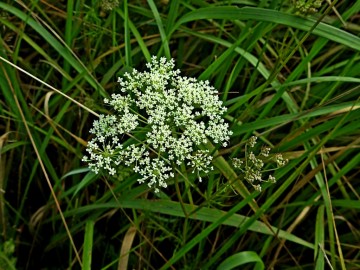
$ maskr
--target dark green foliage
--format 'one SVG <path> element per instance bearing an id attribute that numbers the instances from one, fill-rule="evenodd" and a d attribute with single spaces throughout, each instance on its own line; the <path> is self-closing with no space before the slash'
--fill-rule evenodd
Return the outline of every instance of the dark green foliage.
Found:
<path id="1" fill-rule="evenodd" d="M 22 269 L 82 269 L 134 269 L 215 269 L 219 266 L 237 269 L 323 269 L 360 269 L 359 230 L 360 187 L 359 183 L 360 107 L 360 44 L 358 20 L 360 8 L 360 1 L 328 1 L 298 1 L 201 1 L 160 0 L 136 1 L 117 1 L 74 0 L 62 1 L 39 0 L 17 1 L 0 1 L 0 267 Z M 103 103 L 104 98 L 119 91 L 117 77 L 134 68 L 142 71 L 152 55 L 172 57 L 183 75 L 209 80 L 219 91 L 220 98 L 228 108 L 225 118 L 233 132 L 229 148 L 209 144 L 204 147 L 214 152 L 213 170 L 199 183 L 195 174 L 185 166 L 158 195 L 137 182 L 138 176 L 126 167 L 117 176 L 95 175 L 81 162 L 92 123 L 100 114 L 112 112 Z M 245 142 L 253 135 L 258 136 L 260 144 L 270 146 L 273 153 L 282 153 L 289 163 L 275 171 L 276 184 L 264 183 L 261 193 L 254 190 L 233 167 L 232 159 L 245 157 Z M 307 14 L 297 16 L 294 7 Z"/>

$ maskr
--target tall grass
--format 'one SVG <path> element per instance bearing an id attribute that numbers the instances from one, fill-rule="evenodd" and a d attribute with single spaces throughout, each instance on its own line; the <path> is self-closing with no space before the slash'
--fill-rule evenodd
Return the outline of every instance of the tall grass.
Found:
<path id="1" fill-rule="evenodd" d="M 0 269 L 312 269 L 360 269 L 360 263 L 360 187 L 359 182 L 360 148 L 360 42 L 358 20 L 360 9 L 360 1 L 325 1 L 315 14 L 300 14 L 290 0 L 256 1 L 135 1 L 125 0 L 108 11 L 105 4 L 117 1 L 74 0 L 64 1 L 35 0 L 0 1 L 0 215 Z M 228 108 L 226 118 L 233 132 L 229 148 L 207 145 L 215 151 L 214 171 L 203 177 L 201 184 L 189 170 L 187 178 L 195 184 L 190 186 L 181 176 L 158 194 L 137 183 L 137 176 L 128 168 L 115 177 L 94 174 L 81 162 L 92 123 L 100 113 L 110 113 L 102 99 L 119 90 L 117 77 L 134 68 L 142 71 L 152 55 L 172 57 L 183 74 L 211 82 L 220 91 L 220 97 Z M 277 184 L 264 184 L 262 192 L 255 191 L 232 166 L 231 158 L 244 156 L 244 142 L 253 135 L 258 136 L 262 144 L 269 145 L 289 159 L 289 163 L 275 172 Z"/>

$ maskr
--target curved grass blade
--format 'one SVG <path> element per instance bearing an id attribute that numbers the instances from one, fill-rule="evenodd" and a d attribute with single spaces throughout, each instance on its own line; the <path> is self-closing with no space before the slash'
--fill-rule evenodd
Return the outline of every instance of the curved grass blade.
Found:
<path id="1" fill-rule="evenodd" d="M 164 49 L 165 56 L 169 59 L 171 58 L 171 55 L 168 41 L 163 24 L 162 20 L 158 11 L 156 5 L 153 0 L 147 0 L 148 3 L 152 11 L 156 22 L 158 27 L 162 42 L 162 47 L 160 47 Z"/>
<path id="2" fill-rule="evenodd" d="M 126 0 L 124 0 L 124 18 L 123 16 L 124 22 L 124 27 L 125 45 L 125 53 L 126 65 L 130 67 L 132 66 L 131 55 L 131 46 L 130 37 L 129 20 L 128 5 L 128 1 Z"/>
<path id="3" fill-rule="evenodd" d="M 133 23 L 130 19 L 131 18 L 127 18 L 128 24 L 128 26 L 135 38 L 138 43 L 145 58 L 147 62 L 150 62 L 151 60 L 151 55 L 141 35 L 134 24 Z M 125 21 L 125 15 L 120 9 L 116 9 L 116 11 Z"/>
<path id="4" fill-rule="evenodd" d="M 254 20 L 265 21 L 273 23 L 286 25 L 292 27 L 305 31 L 310 31 L 316 22 L 315 20 L 309 18 L 305 18 L 279 11 L 260 8 L 246 7 L 242 8 L 234 7 L 227 7 L 208 7 L 195 10 L 188 13 L 179 19 L 173 28 L 173 31 L 179 28 L 183 24 L 187 22 L 204 19 L 216 19 L 239 20 Z M 320 22 L 313 30 L 313 34 L 323 37 L 356 50 L 360 50 L 360 38 L 352 34 L 327 24 Z"/>
<path id="5" fill-rule="evenodd" d="M 64 46 L 50 33 L 41 25 L 36 21 L 28 15 L 16 8 L 7 4 L 0 2 L 0 8 L 14 15 L 23 21 L 31 27 L 51 45 L 66 61 L 70 63 L 75 70 L 82 74 L 86 80 L 93 88 L 97 90 L 105 97 L 107 96 L 105 92 L 95 80 L 88 72 L 81 63 L 79 63 L 77 59 L 70 53 L 69 49 Z"/>
<path id="6" fill-rule="evenodd" d="M 91 270 L 92 253 L 93 245 L 94 228 L 95 222 L 92 220 L 88 220 L 86 223 L 85 227 L 84 246 L 83 254 L 82 259 L 83 263 L 82 270 Z"/>
<path id="7" fill-rule="evenodd" d="M 233 137 L 237 136 L 246 132 L 252 131 L 258 129 L 271 127 L 277 125 L 281 125 L 296 120 L 330 114 L 334 112 L 344 110 L 354 106 L 354 110 L 360 109 L 359 104 L 360 106 L 360 101 L 356 102 L 346 102 L 339 104 L 333 104 L 329 106 L 320 107 L 313 110 L 309 110 L 308 112 L 303 112 L 291 114 L 282 115 L 273 117 L 268 119 L 263 119 L 253 122 L 244 124 L 240 126 L 236 126 L 233 130 Z"/>
<path id="8" fill-rule="evenodd" d="M 172 216 L 186 218 L 182 206 L 177 202 L 165 200 L 128 199 L 130 200 L 119 200 L 119 202 L 99 203 L 85 206 L 70 210 L 64 213 L 66 217 L 69 216 L 86 214 L 92 212 L 101 211 L 101 209 L 119 208 L 119 206 L 123 208 L 135 209 L 154 212 Z M 204 221 L 213 223 L 218 221 L 220 224 L 237 227 L 251 219 L 245 216 L 227 211 L 194 205 L 184 203 L 183 206 L 189 215 L 188 218 L 196 220 Z M 307 242 L 301 238 L 287 232 L 276 227 L 272 226 L 271 230 L 278 232 L 278 237 L 286 239 L 290 241 L 311 249 L 314 249 L 314 244 Z M 273 233 L 262 221 L 255 220 L 248 228 L 248 230 L 268 235 L 273 235 Z M 253 198 L 254 195 L 251 195 L 245 200 L 241 203 L 246 203 Z M 220 220 L 220 218 L 224 218 L 224 220 Z"/>
<path id="9" fill-rule="evenodd" d="M 216 270 L 227 270 L 234 269 L 244 264 L 251 263 L 253 262 L 256 263 L 256 270 L 261 270 L 265 269 L 265 266 L 262 260 L 256 252 L 250 251 L 243 251 L 232 255 L 226 259 L 221 263 L 219 265 Z"/>

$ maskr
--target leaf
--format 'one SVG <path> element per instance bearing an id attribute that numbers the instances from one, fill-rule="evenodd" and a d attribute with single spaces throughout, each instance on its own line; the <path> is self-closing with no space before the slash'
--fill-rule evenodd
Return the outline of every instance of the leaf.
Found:
<path id="1" fill-rule="evenodd" d="M 217 270 L 229 270 L 247 263 L 255 262 L 257 264 L 256 268 L 257 270 L 261 270 L 265 268 L 265 266 L 262 260 L 258 255 L 258 254 L 252 251 L 244 251 L 240 252 L 230 256 L 221 263 L 220 264 L 217 268 Z"/>
<path id="2" fill-rule="evenodd" d="M 308 17 L 305 18 L 275 10 L 251 7 L 246 7 L 240 8 L 233 6 L 221 6 L 219 7 L 210 7 L 197 9 L 186 14 L 178 20 L 173 29 L 174 30 L 178 28 L 183 24 L 187 22 L 204 19 L 215 19 L 238 20 L 252 20 L 263 21 L 285 25 L 299 29 L 307 32 L 312 30 L 313 34 L 323 37 L 356 50 L 360 51 L 360 38 L 352 34 L 327 24 L 320 22 L 313 30 L 312 28 L 318 22 Z"/>

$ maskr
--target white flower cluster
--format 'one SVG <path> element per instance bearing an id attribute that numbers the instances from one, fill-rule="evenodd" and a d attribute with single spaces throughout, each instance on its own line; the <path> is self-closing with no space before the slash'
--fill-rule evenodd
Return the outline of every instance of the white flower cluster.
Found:
<path id="1" fill-rule="evenodd" d="M 233 166 L 241 171 L 244 175 L 244 179 L 248 182 L 253 186 L 256 191 L 261 191 L 261 187 L 260 182 L 266 182 L 275 183 L 276 179 L 273 175 L 269 174 L 267 179 L 262 179 L 263 175 L 263 172 L 273 171 L 274 169 L 264 171 L 263 168 L 265 164 L 264 161 L 267 159 L 273 159 L 276 163 L 278 168 L 285 166 L 289 160 L 283 158 L 282 154 L 278 153 L 269 158 L 270 148 L 265 146 L 262 147 L 260 152 L 258 156 L 254 155 L 253 149 L 257 142 L 257 136 L 252 136 L 247 142 L 245 148 L 245 162 L 238 158 L 233 158 Z"/>
<path id="2" fill-rule="evenodd" d="M 217 96 L 217 90 L 210 86 L 208 81 L 198 81 L 194 78 L 182 77 L 179 70 L 174 70 L 174 60 L 169 61 L 165 58 L 152 57 L 152 62 L 147 64 L 148 71 L 140 72 L 134 69 L 131 73 L 125 73 L 123 78 L 118 79 L 121 89 L 121 93 L 112 95 L 110 99 L 105 99 L 104 102 L 112 108 L 114 115 L 100 116 L 99 120 L 94 122 L 94 127 L 89 131 L 96 136 L 88 144 L 87 151 L 89 156 L 84 156 L 83 160 L 88 162 L 90 168 L 96 173 L 102 170 L 114 175 L 121 164 L 132 167 L 134 171 L 140 175 L 139 183 L 147 182 L 149 187 L 155 187 L 156 193 L 159 187 L 166 187 L 168 179 L 174 177 L 174 171 L 182 164 L 192 167 L 197 173 L 200 181 L 200 172 L 206 173 L 212 169 L 211 165 L 212 158 L 209 152 L 204 150 L 199 150 L 199 146 L 206 143 L 208 139 L 214 143 L 221 143 L 223 147 L 226 147 L 232 133 L 222 117 L 226 110 Z M 124 143 L 127 139 L 131 140 L 133 144 Z"/>

